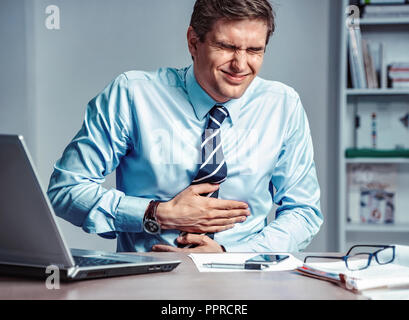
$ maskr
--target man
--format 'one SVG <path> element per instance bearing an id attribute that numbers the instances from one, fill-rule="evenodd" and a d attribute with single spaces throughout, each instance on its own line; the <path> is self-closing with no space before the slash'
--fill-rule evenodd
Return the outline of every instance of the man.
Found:
<path id="1" fill-rule="evenodd" d="M 268 42 L 274 30 L 274 15 L 268 0 L 197 0 L 187 33 L 188 47 L 194 64 L 184 69 L 163 68 L 155 72 L 132 71 L 122 74 L 89 103 L 84 124 L 55 166 L 50 182 L 48 194 L 58 215 L 89 232 L 108 238 L 118 238 L 117 251 L 254 252 L 292 252 L 304 249 L 318 231 L 323 220 L 319 205 L 320 192 L 313 159 L 313 148 L 307 118 L 297 93 L 283 84 L 264 80 L 258 77 Z M 114 169 L 117 174 L 117 189 L 107 190 L 100 185 Z M 267 218 L 275 202 L 279 206 L 274 221 L 267 225 Z"/>

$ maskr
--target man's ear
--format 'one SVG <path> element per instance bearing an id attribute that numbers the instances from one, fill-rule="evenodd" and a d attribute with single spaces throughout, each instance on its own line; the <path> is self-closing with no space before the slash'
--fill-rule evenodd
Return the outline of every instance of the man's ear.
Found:
<path id="1" fill-rule="evenodd" d="M 199 38 L 194 30 L 192 26 L 189 26 L 187 33 L 187 37 L 188 47 L 190 53 L 193 59 L 196 56 L 197 52 L 197 44 L 199 40 L 200 42 Z"/>

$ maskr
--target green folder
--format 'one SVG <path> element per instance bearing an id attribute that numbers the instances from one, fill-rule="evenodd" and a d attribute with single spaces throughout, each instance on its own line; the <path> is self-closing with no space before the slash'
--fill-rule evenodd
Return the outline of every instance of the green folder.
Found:
<path id="1" fill-rule="evenodd" d="M 409 149 L 393 149 L 389 150 L 367 149 L 347 149 L 346 152 L 346 158 L 409 158 Z"/>

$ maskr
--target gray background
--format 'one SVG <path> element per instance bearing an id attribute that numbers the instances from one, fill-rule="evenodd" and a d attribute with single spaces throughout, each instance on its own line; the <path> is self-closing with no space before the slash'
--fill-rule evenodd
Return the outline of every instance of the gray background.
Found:
<path id="1" fill-rule="evenodd" d="M 24 134 L 39 172 L 42 185 L 46 188 L 55 162 L 61 155 L 63 150 L 81 126 L 86 104 L 120 73 L 132 69 L 153 70 L 159 67 L 183 67 L 191 64 L 186 42 L 186 32 L 195 0 L 69 0 L 0 0 L 0 132 Z M 274 0 L 273 5 L 277 14 L 277 30 L 269 45 L 260 77 L 281 81 L 293 87 L 299 92 L 310 121 L 315 151 L 315 157 L 322 196 L 322 209 L 326 222 L 307 251 L 336 251 L 336 186 L 334 182 L 336 175 L 336 93 L 338 88 L 336 66 L 338 59 L 339 19 L 341 15 L 340 0 Z M 69 223 L 58 218 L 70 247 L 115 250 L 115 241 L 102 239 L 96 235 L 89 235 Z M 46 17 L 45 8 L 50 4 L 59 6 L 61 29 L 57 30 L 48 30 L 45 25 Z M 105 183 L 109 188 L 114 186 L 114 177 L 110 175 Z"/>

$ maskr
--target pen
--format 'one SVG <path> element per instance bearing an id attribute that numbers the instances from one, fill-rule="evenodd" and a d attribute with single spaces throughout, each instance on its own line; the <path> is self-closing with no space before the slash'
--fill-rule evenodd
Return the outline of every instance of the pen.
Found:
<path id="1" fill-rule="evenodd" d="M 248 265 L 250 264 L 238 264 L 218 263 L 206 263 L 202 265 L 202 266 L 206 268 L 210 268 L 227 269 L 252 269 L 261 270 L 266 268 L 269 266 L 262 264 L 254 264 Z"/>

